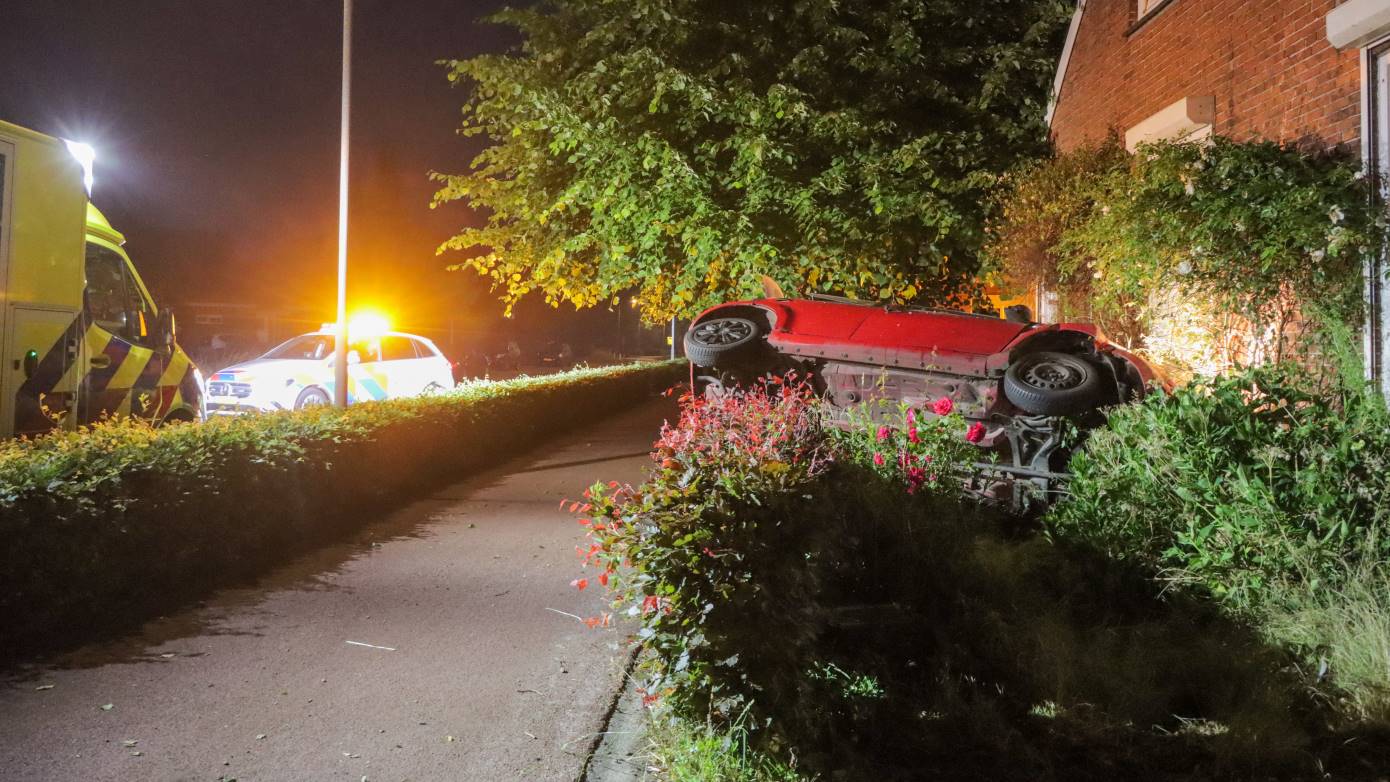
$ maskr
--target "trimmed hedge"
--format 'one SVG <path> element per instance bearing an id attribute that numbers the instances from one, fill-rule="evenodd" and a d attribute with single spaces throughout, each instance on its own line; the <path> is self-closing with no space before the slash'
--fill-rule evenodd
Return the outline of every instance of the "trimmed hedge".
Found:
<path id="1" fill-rule="evenodd" d="M 0 638 L 6 639 L 0 657 L 41 650 L 115 630 L 232 581 L 254 575 L 292 553 L 364 524 L 371 512 L 420 488 L 453 480 L 541 442 L 556 433 L 624 409 L 679 381 L 686 371 L 681 362 L 582 370 L 557 375 L 469 385 L 438 396 L 223 420 L 155 429 L 137 420 L 119 419 L 41 438 L 0 442 Z"/>

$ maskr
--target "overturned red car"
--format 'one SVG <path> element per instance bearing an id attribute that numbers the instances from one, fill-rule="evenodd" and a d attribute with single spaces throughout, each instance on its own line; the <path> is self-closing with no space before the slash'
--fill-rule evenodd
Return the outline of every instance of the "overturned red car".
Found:
<path id="1" fill-rule="evenodd" d="M 1044 484 L 1060 470 L 1067 422 L 1084 429 L 1103 421 L 1100 409 L 1140 398 L 1152 385 L 1164 383 L 1161 374 L 1139 357 L 1109 342 L 1094 325 L 1032 323 L 1025 308 L 1011 308 L 1010 318 L 904 306 L 884 306 L 823 294 L 804 299 L 774 297 L 716 305 L 692 320 L 683 342 L 699 388 L 717 395 L 729 384 L 761 374 L 798 368 L 806 371 L 840 422 L 846 420 L 849 408 L 866 404 L 883 413 L 900 402 L 929 411 L 932 402 L 946 396 L 967 419 L 984 423 L 987 432 L 982 445 L 1011 457 L 999 469 Z"/>

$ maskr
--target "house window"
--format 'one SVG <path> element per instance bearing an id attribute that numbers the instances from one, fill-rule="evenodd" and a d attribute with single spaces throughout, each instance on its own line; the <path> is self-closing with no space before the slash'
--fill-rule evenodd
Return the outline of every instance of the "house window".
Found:
<path id="1" fill-rule="evenodd" d="M 1155 12 L 1161 7 L 1166 4 L 1170 0 L 1136 0 L 1137 6 L 1136 22 L 1144 20 L 1149 15 Z"/>
<path id="2" fill-rule="evenodd" d="M 1365 74 L 1366 96 L 1366 111 L 1364 119 L 1366 165 L 1376 184 L 1374 192 L 1381 205 L 1390 200 L 1390 40 L 1367 49 L 1366 58 L 1367 70 Z M 1369 317 L 1366 332 L 1367 373 L 1370 379 L 1379 383 L 1384 391 L 1390 396 L 1390 374 L 1387 370 L 1387 347 L 1390 343 L 1390 314 L 1387 299 L 1390 295 L 1390 272 L 1383 250 L 1378 257 L 1372 258 L 1368 264 L 1366 293 Z"/>

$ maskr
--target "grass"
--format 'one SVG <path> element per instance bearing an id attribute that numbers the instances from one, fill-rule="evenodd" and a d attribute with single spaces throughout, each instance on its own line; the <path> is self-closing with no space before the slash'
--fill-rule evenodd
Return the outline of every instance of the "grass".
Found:
<path id="1" fill-rule="evenodd" d="M 1348 719 L 1390 726 L 1390 564 L 1349 566 L 1350 574 L 1339 587 L 1320 589 L 1274 587 L 1275 596 L 1260 619 L 1261 633 L 1272 642 L 1301 650 L 1309 678 L 1330 685 Z"/>
<path id="2" fill-rule="evenodd" d="M 650 719 L 648 735 L 649 764 L 656 778 L 665 782 L 802 782 L 806 779 L 791 766 L 764 755 L 749 747 L 747 730 L 740 723 L 727 728 L 717 728 L 709 723 L 696 723 L 665 716 Z"/>

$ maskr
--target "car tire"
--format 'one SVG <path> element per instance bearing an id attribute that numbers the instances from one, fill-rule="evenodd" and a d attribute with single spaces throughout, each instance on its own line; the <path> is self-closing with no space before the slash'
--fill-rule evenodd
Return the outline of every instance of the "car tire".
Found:
<path id="1" fill-rule="evenodd" d="M 324 390 L 314 387 L 304 389 L 295 400 L 294 410 L 301 410 L 312 407 L 328 406 L 332 402 Z"/>
<path id="2" fill-rule="evenodd" d="M 687 332 L 684 339 L 685 356 L 695 365 L 706 367 L 726 366 L 737 359 L 745 358 L 756 350 L 764 335 L 764 328 L 754 320 L 740 317 L 717 317 L 705 320 L 693 325 Z"/>
<path id="3" fill-rule="evenodd" d="M 1004 393 L 1009 402 L 1026 412 L 1037 415 L 1074 415 L 1099 407 L 1104 401 L 1101 373 L 1094 363 L 1074 354 L 1049 351 L 1039 351 L 1026 354 L 1013 363 L 1006 372 L 1004 379 Z"/>

